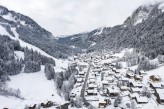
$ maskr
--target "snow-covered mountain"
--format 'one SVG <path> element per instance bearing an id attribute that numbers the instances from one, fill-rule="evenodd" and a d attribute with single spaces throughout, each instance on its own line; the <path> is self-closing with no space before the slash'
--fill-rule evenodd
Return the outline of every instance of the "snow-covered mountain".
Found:
<path id="1" fill-rule="evenodd" d="M 8 10 L 6 7 L 0 6 L 0 25 L 2 30 L 5 31 L 6 31 L 6 35 L 13 39 L 18 40 L 18 38 L 20 42 L 23 41 L 25 42 L 33 45 L 40 48 L 41 49 L 51 55 L 58 58 L 64 58 L 74 53 L 74 51 L 72 48 L 65 46 L 62 45 L 58 43 L 51 33 L 40 26 L 33 20 L 29 17 L 13 11 Z M 0 34 L 2 35 L 1 32 Z"/>
<path id="2" fill-rule="evenodd" d="M 63 43 L 67 42 L 66 45 L 72 46 L 80 48 L 80 47 L 83 48 L 87 49 L 88 52 L 93 51 L 99 51 L 104 49 L 108 51 L 113 50 L 121 50 L 125 48 L 135 48 L 139 49 L 139 51 L 143 52 L 149 57 L 155 57 L 159 54 L 164 53 L 163 47 L 164 43 L 164 39 L 163 36 L 164 32 L 163 25 L 164 21 L 163 2 L 159 2 L 161 3 L 152 4 L 148 4 L 141 6 L 134 11 L 130 17 L 128 17 L 122 25 L 118 25 L 113 27 L 112 28 L 108 27 L 103 28 L 99 34 L 96 33 L 101 29 L 96 29 L 90 32 L 83 34 L 78 34 L 59 39 L 58 42 L 63 42 Z"/>

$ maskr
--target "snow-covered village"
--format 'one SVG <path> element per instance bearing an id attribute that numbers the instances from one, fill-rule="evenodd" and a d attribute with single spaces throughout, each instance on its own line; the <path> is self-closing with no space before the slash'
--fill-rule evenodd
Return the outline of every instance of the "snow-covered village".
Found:
<path id="1" fill-rule="evenodd" d="M 0 0 L 0 109 L 149 109 L 164 109 L 164 25 L 164 0 L 105 0 L 54 0 L 27 0 L 29 1 L 21 0 Z"/>

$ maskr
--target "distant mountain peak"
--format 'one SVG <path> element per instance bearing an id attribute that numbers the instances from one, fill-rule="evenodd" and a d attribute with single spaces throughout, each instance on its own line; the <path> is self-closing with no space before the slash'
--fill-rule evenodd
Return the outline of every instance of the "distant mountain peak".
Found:
<path id="1" fill-rule="evenodd" d="M 158 14 L 155 12 L 160 12 L 162 8 L 163 10 L 164 8 L 164 2 L 157 2 L 153 3 L 150 3 L 144 4 L 136 9 L 132 14 L 132 15 L 125 20 L 124 24 L 129 25 L 133 25 L 134 26 L 140 23 L 143 23 L 141 22 L 145 20 L 150 16 L 152 16 L 149 14 L 153 14 L 151 13 L 156 14 Z"/>
<path id="2" fill-rule="evenodd" d="M 7 14 L 8 13 L 8 9 L 5 7 L 1 5 L 0 6 L 0 14 Z"/>

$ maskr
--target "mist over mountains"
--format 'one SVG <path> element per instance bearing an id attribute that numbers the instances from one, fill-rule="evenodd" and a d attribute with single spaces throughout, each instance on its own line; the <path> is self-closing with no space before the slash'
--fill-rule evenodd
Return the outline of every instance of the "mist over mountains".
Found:
<path id="1" fill-rule="evenodd" d="M 164 48 L 163 46 L 164 42 L 163 35 L 164 33 L 163 28 L 164 18 L 163 7 L 163 3 L 155 3 L 157 4 L 149 5 L 145 5 L 141 6 L 134 11 L 131 16 L 128 17 L 122 25 L 118 25 L 111 28 L 112 27 L 107 27 L 96 29 L 90 32 L 72 35 L 64 38 L 59 38 L 57 42 L 62 43 L 69 46 L 73 46 L 74 48 L 78 48 L 87 50 L 89 52 L 94 51 L 107 50 L 105 51 L 116 50 L 121 50 L 125 48 L 135 48 L 146 55 L 147 56 L 151 58 L 155 58 L 158 54 L 163 54 L 164 52 Z"/>

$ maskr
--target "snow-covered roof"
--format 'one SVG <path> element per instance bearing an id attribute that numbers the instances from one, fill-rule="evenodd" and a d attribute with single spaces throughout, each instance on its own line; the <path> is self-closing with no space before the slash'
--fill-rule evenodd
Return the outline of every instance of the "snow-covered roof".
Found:
<path id="1" fill-rule="evenodd" d="M 139 96 L 139 94 L 137 93 L 134 93 L 130 94 L 130 97 L 133 98 L 137 96 Z"/>
<path id="2" fill-rule="evenodd" d="M 83 81 L 83 78 L 77 78 L 77 81 Z"/>
<path id="3" fill-rule="evenodd" d="M 94 75 L 90 75 L 89 78 L 90 79 L 95 79 L 95 76 Z"/>
<path id="4" fill-rule="evenodd" d="M 124 77 L 123 75 L 121 78 L 121 80 L 125 81 L 129 81 L 129 78 Z"/>
<path id="5" fill-rule="evenodd" d="M 110 93 L 119 93 L 120 91 L 118 87 L 109 87 L 108 89 Z"/>
<path id="6" fill-rule="evenodd" d="M 89 84 L 88 87 L 97 87 L 97 85 L 95 84 Z"/>
<path id="7" fill-rule="evenodd" d="M 146 74 L 147 73 L 143 70 L 140 70 L 141 75 L 142 74 Z"/>
<path id="8" fill-rule="evenodd" d="M 89 89 L 86 91 L 89 93 L 97 93 L 97 90 L 93 90 Z"/>
<path id="9" fill-rule="evenodd" d="M 135 75 L 136 78 L 141 78 L 143 77 L 139 75 Z"/>
<path id="10" fill-rule="evenodd" d="M 140 82 L 138 82 L 132 81 L 134 82 L 130 82 L 132 83 L 134 87 L 142 87 L 144 85 Z"/>
<path id="11" fill-rule="evenodd" d="M 94 79 L 89 79 L 90 82 L 96 82 L 96 80 Z"/>
<path id="12" fill-rule="evenodd" d="M 142 88 L 132 88 L 130 89 L 134 92 L 142 92 Z"/>
<path id="13" fill-rule="evenodd" d="M 137 102 L 144 103 L 148 103 L 148 98 L 144 96 L 136 96 Z"/>
<path id="14" fill-rule="evenodd" d="M 106 100 L 105 102 L 103 98 L 100 98 L 99 101 L 99 103 L 106 103 Z"/>
<path id="15" fill-rule="evenodd" d="M 110 76 L 108 77 L 107 78 L 108 81 L 112 81 L 113 79 L 114 78 Z"/>
<path id="16" fill-rule="evenodd" d="M 84 72 L 80 72 L 78 73 L 84 75 L 86 73 Z"/>
<path id="17" fill-rule="evenodd" d="M 103 84 L 109 84 L 107 80 L 104 80 L 100 82 Z"/>
<path id="18" fill-rule="evenodd" d="M 160 99 L 164 100 L 164 93 L 159 93 L 159 95 Z"/>
<path id="19" fill-rule="evenodd" d="M 126 86 L 121 86 L 120 89 L 125 89 L 123 90 L 130 89 Z"/>
<path id="20" fill-rule="evenodd" d="M 151 83 L 152 86 L 156 88 L 161 88 L 161 83 Z"/>
<path id="21" fill-rule="evenodd" d="M 164 89 L 156 89 L 156 90 L 158 94 L 160 93 L 164 93 Z"/>
<path id="22" fill-rule="evenodd" d="M 134 77 L 134 73 L 129 73 L 129 72 L 126 74 L 132 77 Z"/>

